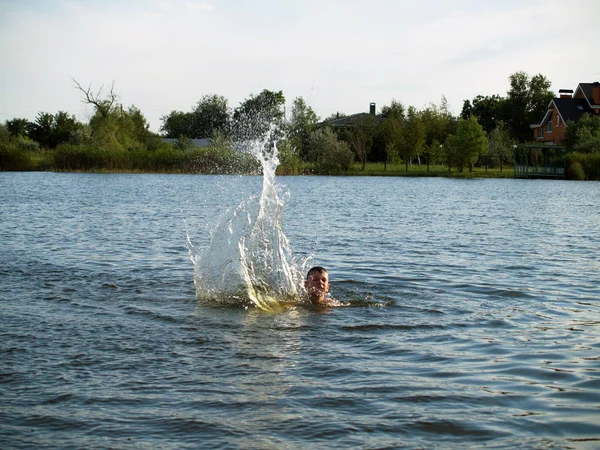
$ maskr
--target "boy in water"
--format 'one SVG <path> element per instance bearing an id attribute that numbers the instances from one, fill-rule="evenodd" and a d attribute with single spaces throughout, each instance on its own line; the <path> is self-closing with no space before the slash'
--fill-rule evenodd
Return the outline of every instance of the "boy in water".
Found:
<path id="1" fill-rule="evenodd" d="M 307 291 L 309 301 L 316 306 L 338 306 L 339 302 L 325 297 L 330 288 L 329 277 L 327 270 L 319 266 L 309 269 L 305 282 L 305 287 Z"/>

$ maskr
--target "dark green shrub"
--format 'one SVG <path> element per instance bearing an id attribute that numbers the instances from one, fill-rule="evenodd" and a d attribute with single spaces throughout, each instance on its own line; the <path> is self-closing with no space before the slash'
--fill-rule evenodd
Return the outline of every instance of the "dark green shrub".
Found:
<path id="1" fill-rule="evenodd" d="M 5 171 L 26 171 L 34 169 L 31 159 L 28 152 L 24 152 L 13 143 L 0 145 L 0 170 Z"/>
<path id="2" fill-rule="evenodd" d="M 585 180 L 585 173 L 583 167 L 580 162 L 576 161 L 573 161 L 568 168 L 567 173 L 567 178 L 573 180 Z"/>

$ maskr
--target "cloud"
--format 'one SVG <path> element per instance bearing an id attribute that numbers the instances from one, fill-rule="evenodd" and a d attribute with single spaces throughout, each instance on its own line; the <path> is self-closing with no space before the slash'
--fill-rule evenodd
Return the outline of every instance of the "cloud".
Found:
<path id="1" fill-rule="evenodd" d="M 196 2 L 187 1 L 184 4 L 186 8 L 204 11 L 213 11 L 215 10 L 214 6 L 210 5 L 211 4 Z"/>
<path id="2" fill-rule="evenodd" d="M 322 118 L 336 111 L 351 113 L 367 109 L 372 100 L 380 107 L 394 99 L 419 107 L 438 101 L 445 94 L 454 113 L 459 113 L 464 99 L 470 99 L 477 95 L 506 94 L 509 75 L 519 70 L 544 74 L 561 87 L 574 87 L 579 81 L 597 81 L 600 74 L 593 58 L 598 35 L 593 19 L 600 6 L 591 0 L 574 0 L 574 9 L 588 14 L 565 13 L 565 4 L 552 0 L 481 2 L 472 0 L 419 2 L 374 0 L 367 2 L 352 0 L 305 0 L 237 2 L 211 0 L 159 1 L 98 1 L 50 0 L 43 2 L 0 2 L 0 52 L 3 56 L 3 69 L 0 73 L 0 119 L 34 115 L 38 112 L 64 110 L 81 115 L 83 109 L 70 77 L 95 88 L 115 82 L 115 89 L 124 105 L 135 104 L 146 115 L 155 131 L 160 127 L 160 117 L 174 109 L 189 110 L 203 94 L 225 95 L 231 107 L 264 89 L 283 90 L 290 105 L 294 98 L 302 95 Z"/>

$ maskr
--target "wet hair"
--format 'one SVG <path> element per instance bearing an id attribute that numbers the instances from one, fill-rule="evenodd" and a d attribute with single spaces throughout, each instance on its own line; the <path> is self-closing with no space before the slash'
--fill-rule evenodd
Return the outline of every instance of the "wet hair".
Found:
<path id="1" fill-rule="evenodd" d="M 306 279 L 310 278 L 311 275 L 316 272 L 320 274 L 326 273 L 327 274 L 328 274 L 327 270 L 323 267 L 319 266 L 315 266 L 310 269 L 307 274 Z"/>

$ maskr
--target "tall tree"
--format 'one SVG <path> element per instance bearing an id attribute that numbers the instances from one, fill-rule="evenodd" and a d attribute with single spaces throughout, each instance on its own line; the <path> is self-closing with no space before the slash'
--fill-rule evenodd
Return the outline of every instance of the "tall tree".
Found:
<path id="1" fill-rule="evenodd" d="M 82 103 L 94 105 L 96 113 L 103 117 L 107 117 L 117 105 L 117 95 L 114 91 L 114 81 L 112 82 L 110 90 L 107 94 L 103 94 L 104 86 L 102 85 L 97 92 L 93 92 L 90 84 L 87 89 L 83 88 L 80 83 L 73 79 L 75 86 L 82 94 Z"/>
<path id="2" fill-rule="evenodd" d="M 426 146 L 431 146 L 434 140 L 442 143 L 450 133 L 454 132 L 456 125 L 456 120 L 449 110 L 446 98 L 443 95 L 439 106 L 432 103 L 419 113 L 425 128 L 426 135 L 425 142 Z"/>
<path id="3" fill-rule="evenodd" d="M 500 171 L 502 172 L 504 164 L 509 162 L 513 155 L 514 149 L 514 143 L 510 138 L 509 134 L 502 121 L 498 121 L 497 125 L 488 135 L 489 154 L 493 159 L 497 160 L 500 166 Z"/>
<path id="4" fill-rule="evenodd" d="M 600 152 L 600 116 L 596 115 L 590 115 L 586 113 L 581 116 L 580 121 L 576 123 L 569 121 L 566 133 L 566 140 L 568 150 L 586 153 L 593 153 Z"/>
<path id="5" fill-rule="evenodd" d="M 266 89 L 256 96 L 252 95 L 241 103 L 239 107 L 235 109 L 233 116 L 233 132 L 235 140 L 245 141 L 258 139 L 266 137 L 273 127 L 275 128 L 275 134 L 279 134 L 283 126 L 285 98 L 282 91 L 271 91 Z"/>
<path id="6" fill-rule="evenodd" d="M 139 108 L 134 105 L 132 105 L 127 109 L 126 113 L 133 125 L 133 133 L 136 140 L 142 143 L 146 143 L 148 139 L 153 133 L 149 131 L 149 124 L 145 117 Z"/>
<path id="7" fill-rule="evenodd" d="M 550 89 L 551 83 L 545 76 L 538 74 L 530 78 L 528 74 L 522 71 L 519 71 L 509 76 L 510 88 L 508 91 L 506 100 L 503 104 L 503 109 L 502 116 L 505 120 L 511 134 L 511 137 L 521 142 L 531 140 L 532 136 L 530 126 L 530 124 L 539 121 L 546 111 L 549 103 L 554 98 L 554 94 Z"/>
<path id="8" fill-rule="evenodd" d="M 471 115 L 475 116 L 482 127 L 488 133 L 496 127 L 498 121 L 502 119 L 503 105 L 504 99 L 498 95 L 486 96 L 478 95 L 470 102 L 466 99 L 461 114 L 462 119 L 468 119 Z"/>
<path id="9" fill-rule="evenodd" d="M 162 124 L 160 130 L 166 138 L 178 138 L 182 136 L 190 138 L 191 132 L 191 128 L 192 114 L 173 110 L 168 114 L 161 117 Z"/>
<path id="10" fill-rule="evenodd" d="M 26 119 L 22 118 L 13 118 L 15 119 L 5 121 L 5 124 L 8 131 L 13 137 L 22 136 L 27 136 L 33 124 Z"/>
<path id="11" fill-rule="evenodd" d="M 409 106 L 407 114 L 406 124 L 404 128 L 402 143 L 400 149 L 400 155 L 405 163 L 406 171 L 408 171 L 408 166 L 413 158 L 419 158 L 424 146 L 426 137 L 426 131 L 420 113 L 413 106 Z"/>
<path id="12" fill-rule="evenodd" d="M 366 169 L 367 156 L 372 144 L 374 135 L 376 131 L 375 125 L 376 119 L 374 115 L 370 114 L 362 114 L 351 118 L 353 119 L 349 125 L 340 128 L 338 133 L 342 140 L 346 141 L 356 156 L 357 160 L 361 163 L 361 167 L 363 171 Z"/>
<path id="13" fill-rule="evenodd" d="M 217 133 L 228 135 L 230 131 L 231 114 L 227 104 L 229 102 L 222 96 L 214 94 L 203 96 L 198 102 L 191 114 L 189 133 L 188 137 L 193 138 L 213 138 Z"/>
<path id="14" fill-rule="evenodd" d="M 452 134 L 447 137 L 444 146 L 447 156 L 449 166 L 454 164 L 461 173 L 466 166 L 472 171 L 472 165 L 476 163 L 480 155 L 485 155 L 488 151 L 488 142 L 485 132 L 474 116 L 470 116 L 470 119 L 460 119 L 457 125 L 456 134 Z"/>
<path id="15" fill-rule="evenodd" d="M 29 137 L 40 144 L 43 147 L 52 148 L 56 148 L 59 144 L 68 142 L 71 137 L 82 125 L 76 120 L 74 116 L 69 116 L 65 111 L 60 111 L 55 114 L 40 112 L 33 123 L 30 128 Z"/>
<path id="16" fill-rule="evenodd" d="M 379 125 L 376 134 L 376 138 L 379 142 L 384 152 L 383 160 L 384 164 L 384 170 L 387 170 L 387 163 L 394 163 L 403 139 L 403 131 L 406 119 L 406 111 L 404 106 L 400 101 L 393 100 L 390 104 L 382 107 L 381 114 L 384 119 Z"/>
<path id="17" fill-rule="evenodd" d="M 346 142 L 338 140 L 337 135 L 329 128 L 326 127 L 313 130 L 309 136 L 307 143 L 310 160 L 314 162 L 315 171 L 319 174 L 329 174 L 341 170 L 348 170 L 352 164 L 353 156 Z"/>
<path id="18" fill-rule="evenodd" d="M 308 106 L 302 97 L 299 97 L 294 100 L 289 121 L 286 126 L 288 139 L 295 150 L 302 159 L 307 160 L 308 154 L 308 140 L 311 133 L 314 129 L 319 120 L 319 118 L 312 108 Z"/>

